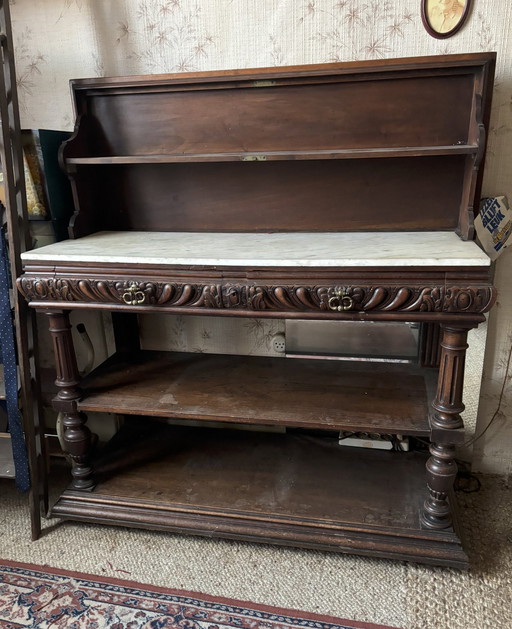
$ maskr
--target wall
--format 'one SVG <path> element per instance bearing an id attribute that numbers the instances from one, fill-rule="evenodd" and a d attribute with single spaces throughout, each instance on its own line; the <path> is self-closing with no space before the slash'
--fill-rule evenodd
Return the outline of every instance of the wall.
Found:
<path id="1" fill-rule="evenodd" d="M 506 194 L 512 201 L 512 154 L 510 147 L 512 128 L 512 3 L 507 0 L 473 0 L 473 9 L 468 22 L 458 34 L 446 40 L 437 40 L 429 36 L 422 26 L 419 0 L 170 0 L 11 0 L 20 100 L 23 126 L 68 129 L 73 125 L 67 84 L 69 79 L 89 76 L 151 73 L 313 63 L 362 59 L 497 50 L 498 63 L 491 130 L 483 194 Z M 512 340 L 512 293 L 508 288 L 508 278 L 512 270 L 512 255 L 509 250 L 497 262 L 496 281 L 500 294 L 498 305 L 491 314 L 477 435 L 491 425 L 475 446 L 475 465 L 478 469 L 508 473 L 512 464 L 512 439 L 510 355 Z M 470 403 L 467 413 L 470 424 L 476 412 L 482 352 L 477 342 L 468 362 L 476 378 L 467 391 Z"/>

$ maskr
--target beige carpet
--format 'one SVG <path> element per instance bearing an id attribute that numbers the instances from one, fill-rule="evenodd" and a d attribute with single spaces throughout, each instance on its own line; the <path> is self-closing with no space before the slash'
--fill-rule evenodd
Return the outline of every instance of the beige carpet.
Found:
<path id="1" fill-rule="evenodd" d="M 510 629 L 512 625 L 512 493 L 502 479 L 483 476 L 481 492 L 470 494 L 460 493 L 461 514 L 473 569 L 467 572 L 337 554 L 292 549 L 135 530 L 45 520 L 43 537 L 36 542 L 30 542 L 30 527 L 25 498 L 15 492 L 13 481 L 0 480 L 0 556 L 5 559 L 49 565 L 54 567 L 122 578 L 168 587 L 199 591 L 215 595 L 246 600 L 410 629 Z"/>

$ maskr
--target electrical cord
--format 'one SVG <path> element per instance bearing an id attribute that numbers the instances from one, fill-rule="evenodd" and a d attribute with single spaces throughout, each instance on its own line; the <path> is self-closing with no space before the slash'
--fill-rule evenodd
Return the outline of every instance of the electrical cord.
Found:
<path id="1" fill-rule="evenodd" d="M 464 461 L 455 459 L 455 461 L 458 467 L 458 472 L 455 480 L 454 487 L 455 491 L 459 491 L 465 493 L 475 493 L 479 491 L 482 485 L 480 479 L 473 473 L 470 470 L 469 464 Z"/>
<path id="2" fill-rule="evenodd" d="M 481 488 L 481 482 L 475 474 L 471 472 L 469 463 L 460 459 L 454 459 L 458 469 L 454 485 L 455 491 L 460 491 L 466 493 L 471 493 L 478 492 Z M 429 441 L 416 437 L 414 437 L 415 442 L 419 443 L 427 449 L 430 445 Z"/>
<path id="3" fill-rule="evenodd" d="M 505 372 L 497 407 L 493 415 L 484 429 L 479 435 L 475 436 L 462 445 L 467 446 L 472 445 L 475 443 L 485 434 L 495 420 L 499 413 L 500 413 L 506 386 L 509 379 L 509 372 L 512 356 L 512 343 L 509 351 L 506 365 Z"/>

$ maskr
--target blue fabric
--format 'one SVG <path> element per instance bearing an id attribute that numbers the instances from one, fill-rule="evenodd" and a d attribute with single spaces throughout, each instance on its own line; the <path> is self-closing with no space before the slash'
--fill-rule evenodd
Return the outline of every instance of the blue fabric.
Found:
<path id="1" fill-rule="evenodd" d="M 28 460 L 18 402 L 18 388 L 16 354 L 9 292 L 10 282 L 5 239 L 3 229 L 0 228 L 0 350 L 1 358 L 4 368 L 4 376 L 6 399 L 3 405 L 6 410 L 12 447 L 16 478 L 16 484 L 19 490 L 26 491 L 30 488 L 30 478 Z"/>

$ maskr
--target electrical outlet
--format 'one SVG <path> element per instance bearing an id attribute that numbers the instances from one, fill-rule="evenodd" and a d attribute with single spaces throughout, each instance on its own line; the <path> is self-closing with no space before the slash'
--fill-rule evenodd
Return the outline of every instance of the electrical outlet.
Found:
<path id="1" fill-rule="evenodd" d="M 272 346 L 274 351 L 278 353 L 285 353 L 286 351 L 286 344 L 285 337 L 284 333 L 276 333 L 272 338 Z"/>

